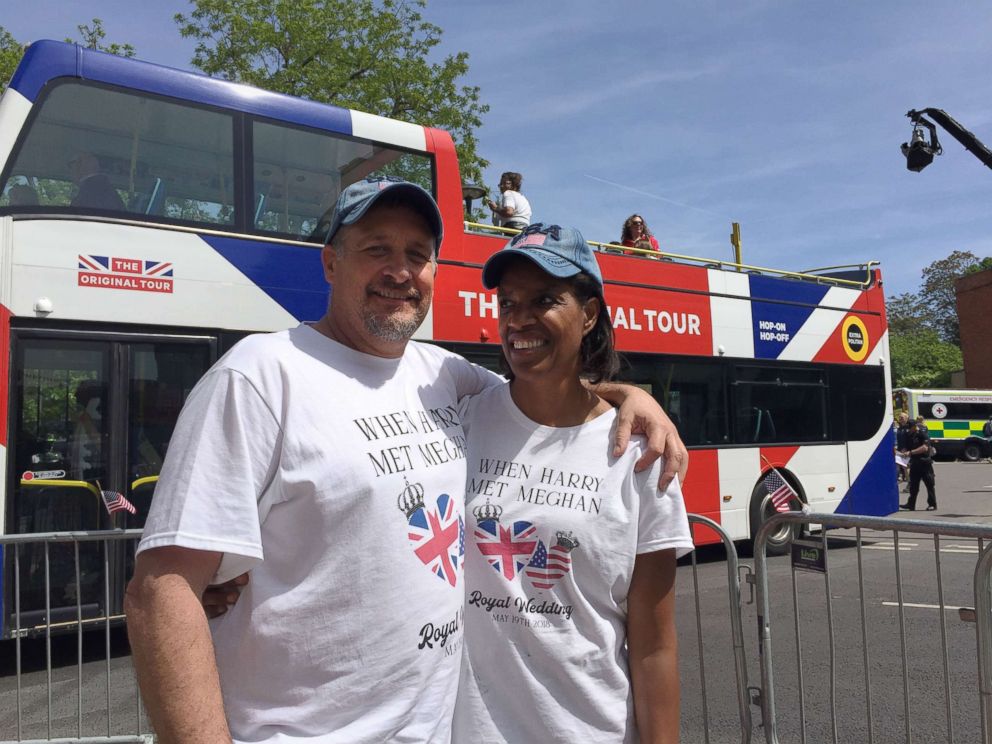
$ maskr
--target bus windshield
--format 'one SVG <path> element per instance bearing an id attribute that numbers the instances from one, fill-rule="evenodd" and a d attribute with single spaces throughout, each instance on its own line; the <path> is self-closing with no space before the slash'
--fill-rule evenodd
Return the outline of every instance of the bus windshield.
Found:
<path id="1" fill-rule="evenodd" d="M 257 119 L 244 123 L 244 117 L 191 103 L 70 80 L 54 83 L 44 95 L 5 175 L 1 205 L 24 211 L 36 210 L 119 214 L 223 229 L 243 225 L 247 231 L 319 243 L 327 232 L 320 229 L 321 221 L 344 186 L 371 175 L 401 176 L 433 191 L 431 162 L 428 156 L 326 132 Z M 250 214 L 240 214 L 236 170 L 235 140 L 243 127 L 249 128 L 252 154 L 250 177 L 244 183 Z"/>

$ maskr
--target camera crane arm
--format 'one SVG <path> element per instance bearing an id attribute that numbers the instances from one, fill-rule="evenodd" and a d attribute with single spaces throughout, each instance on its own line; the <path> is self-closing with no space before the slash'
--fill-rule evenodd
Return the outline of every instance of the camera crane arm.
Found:
<path id="1" fill-rule="evenodd" d="M 923 126 L 930 130 L 932 147 L 935 152 L 940 153 L 940 147 L 937 141 L 936 132 L 934 124 L 923 117 L 928 116 L 943 128 L 986 166 L 992 169 L 992 153 L 977 137 L 944 111 L 936 108 L 927 108 L 920 110 L 911 110 L 906 114 L 916 126 Z"/>

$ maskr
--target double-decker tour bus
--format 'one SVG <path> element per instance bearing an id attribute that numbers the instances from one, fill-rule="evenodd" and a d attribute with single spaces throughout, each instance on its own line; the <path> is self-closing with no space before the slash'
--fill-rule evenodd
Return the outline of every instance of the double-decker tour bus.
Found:
<path id="1" fill-rule="evenodd" d="M 5 535 L 142 526 L 178 411 L 198 378 L 231 344 L 249 332 L 280 330 L 323 315 L 328 295 L 318 254 L 329 210 L 343 186 L 373 174 L 406 177 L 435 194 L 446 226 L 432 311 L 417 334 L 493 366 L 499 349 L 495 296 L 481 288 L 480 265 L 507 240 L 497 229 L 464 222 L 463 189 L 452 138 L 443 131 L 267 92 L 237 84 L 51 41 L 31 44 L 0 102 L 0 406 L 0 507 Z M 623 376 L 651 391 L 672 415 L 692 453 L 684 489 L 689 510 L 718 520 L 735 539 L 749 539 L 764 517 L 765 479 L 774 467 L 814 510 L 886 515 L 896 509 L 886 322 L 878 269 L 808 274 L 780 272 L 674 255 L 617 255 L 604 246 L 600 259 L 619 348 L 628 360 Z M 19 553 L 20 628 L 74 621 L 79 603 L 85 618 L 117 616 L 130 558 L 80 544 L 78 598 L 73 550 Z M 3 552 L 1 632 L 10 635 L 14 563 L 10 546 Z M 134 515 L 104 509 L 101 491 L 122 492 L 137 508 Z M 101 568 L 106 558 L 112 571 L 113 599 L 105 607 Z M 563 214 L 545 220 L 569 224 L 578 216 Z"/>
<path id="2" fill-rule="evenodd" d="M 992 437 L 986 436 L 985 427 L 992 417 L 992 390 L 946 389 L 920 389 L 898 388 L 893 393 L 895 413 L 905 412 L 913 419 L 922 416 L 938 456 L 944 458 L 959 458 L 970 463 L 992 455 Z"/>

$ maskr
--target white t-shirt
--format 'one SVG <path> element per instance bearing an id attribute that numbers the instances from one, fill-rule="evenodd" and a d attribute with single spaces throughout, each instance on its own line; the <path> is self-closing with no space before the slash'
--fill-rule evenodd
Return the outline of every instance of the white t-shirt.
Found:
<path id="1" fill-rule="evenodd" d="M 238 344 L 207 373 L 189 397 L 173 435 L 138 551 L 171 544 L 225 553 L 215 581 L 224 581 L 250 569 L 252 577 L 235 607 L 211 623 L 227 716 L 234 740 L 275 743 L 448 742 L 463 639 L 463 590 L 465 443 L 456 401 L 502 379 L 438 347 L 411 342 L 400 360 L 360 354 L 303 325 L 289 331 L 249 337 Z"/>
<path id="2" fill-rule="evenodd" d="M 494 225 L 499 226 L 524 227 L 530 224 L 532 214 L 531 207 L 528 201 L 521 193 L 512 190 L 508 190 L 501 193 L 500 205 L 503 209 L 508 207 L 514 210 L 511 217 L 502 217 L 499 215 L 494 215 Z"/>
<path id="3" fill-rule="evenodd" d="M 514 405 L 507 384 L 487 390 L 462 406 L 468 439 L 465 650 L 453 735 L 455 744 L 525 743 L 551 741 L 590 742 L 636 742 L 626 648 L 626 600 L 637 554 L 672 548 L 681 556 L 693 548 L 685 510 L 677 481 L 662 494 L 656 489 L 662 462 L 637 475 L 632 471 L 645 440 L 635 437 L 624 456 L 615 459 L 611 453 L 616 414 L 612 409 L 584 425 L 565 428 L 544 427 L 531 421 Z"/>

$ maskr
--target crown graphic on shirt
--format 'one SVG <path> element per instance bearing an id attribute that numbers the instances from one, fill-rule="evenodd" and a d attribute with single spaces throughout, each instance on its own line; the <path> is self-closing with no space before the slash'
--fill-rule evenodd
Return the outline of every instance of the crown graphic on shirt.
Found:
<path id="1" fill-rule="evenodd" d="M 405 486 L 397 498 L 397 506 L 401 511 L 405 513 L 408 519 L 419 509 L 423 507 L 424 503 L 424 489 L 422 485 L 417 483 L 411 485 L 404 476 Z"/>
<path id="2" fill-rule="evenodd" d="M 568 551 L 571 551 L 580 545 L 579 540 L 573 536 L 572 532 L 556 531 L 557 545 L 562 547 Z"/>
<path id="3" fill-rule="evenodd" d="M 488 499 L 485 504 L 474 509 L 473 508 L 473 513 L 478 523 L 487 520 L 499 521 L 503 509 L 497 505 L 491 505 Z"/>

